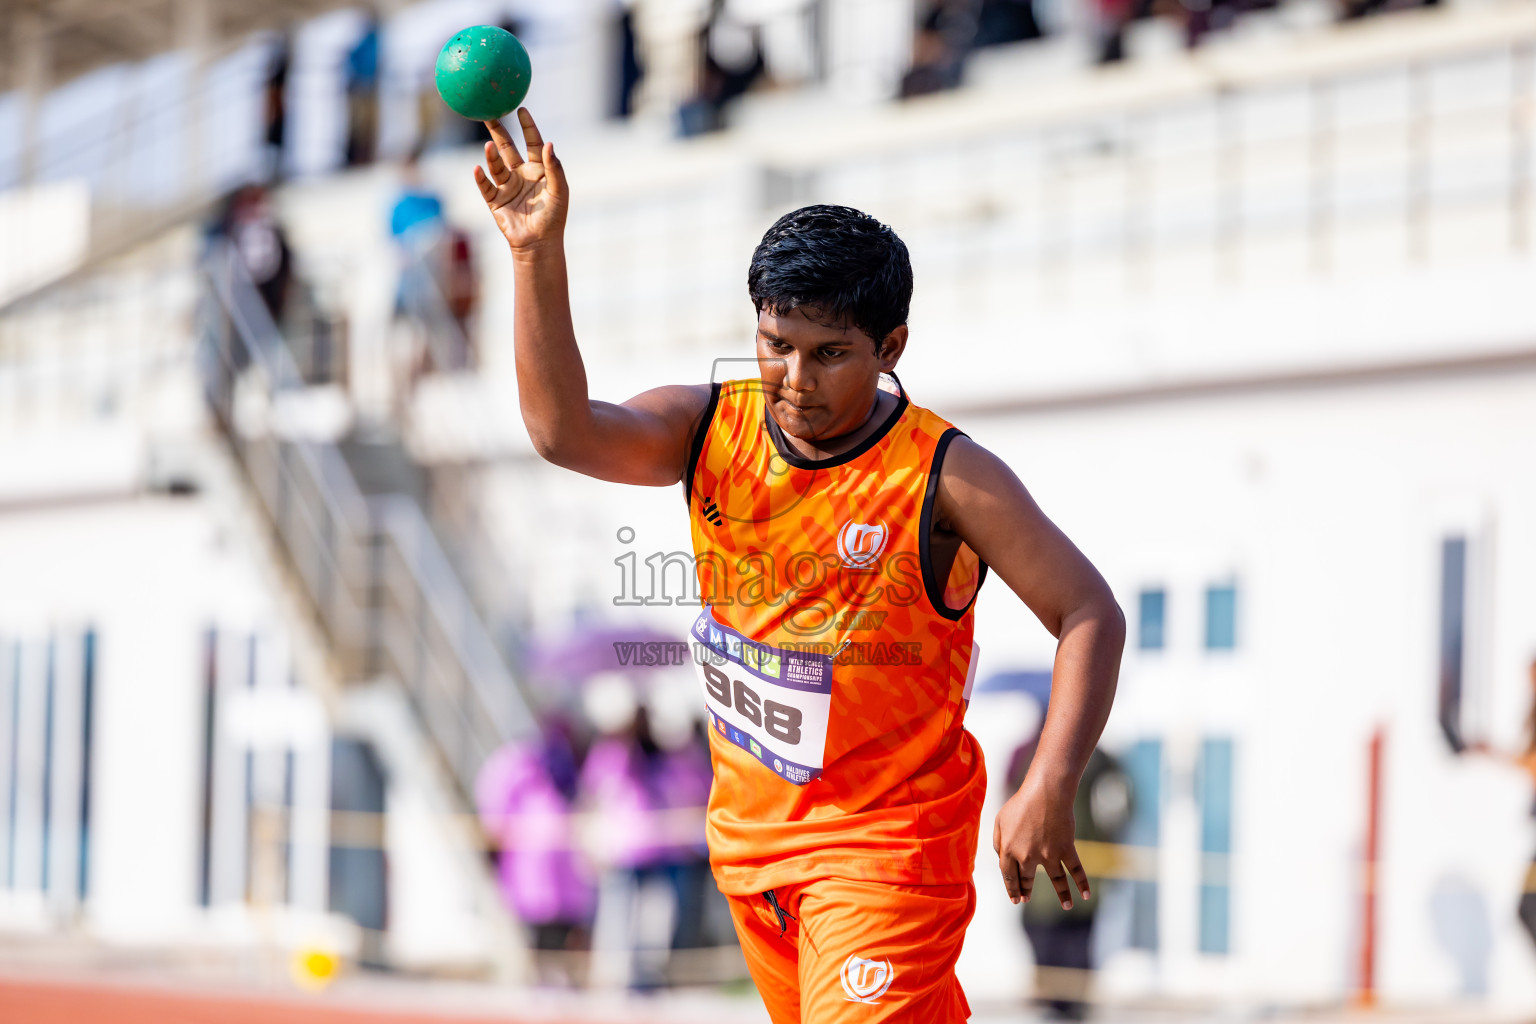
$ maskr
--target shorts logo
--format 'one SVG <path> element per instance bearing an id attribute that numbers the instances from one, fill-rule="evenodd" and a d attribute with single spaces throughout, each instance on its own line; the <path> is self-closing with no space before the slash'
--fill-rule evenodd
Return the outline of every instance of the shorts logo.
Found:
<path id="1" fill-rule="evenodd" d="M 883 523 L 873 524 L 858 523 L 850 520 L 841 527 L 837 535 L 837 549 L 843 566 L 851 568 L 869 568 L 883 551 L 889 536 L 889 531 Z"/>
<path id="2" fill-rule="evenodd" d="M 840 977 L 847 1000 L 873 1004 L 888 990 L 894 977 L 894 971 L 889 960 L 878 961 L 860 958 L 856 955 L 850 955 L 842 966 Z"/>

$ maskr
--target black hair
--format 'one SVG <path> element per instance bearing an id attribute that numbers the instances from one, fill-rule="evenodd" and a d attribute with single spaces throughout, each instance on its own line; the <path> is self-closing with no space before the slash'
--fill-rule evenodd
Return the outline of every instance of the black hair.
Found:
<path id="1" fill-rule="evenodd" d="M 759 315 L 766 310 L 781 315 L 802 308 L 818 322 L 855 327 L 879 343 L 896 328 L 907 322 L 914 283 L 907 247 L 890 227 L 858 210 L 842 206 L 814 204 L 784 215 L 769 228 L 754 252 L 748 274 L 749 295 Z"/>

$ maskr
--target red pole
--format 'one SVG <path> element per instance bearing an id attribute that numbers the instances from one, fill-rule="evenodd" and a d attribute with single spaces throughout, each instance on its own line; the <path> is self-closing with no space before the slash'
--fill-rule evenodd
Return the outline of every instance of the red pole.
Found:
<path id="1" fill-rule="evenodd" d="M 1376 1002 L 1375 984 L 1377 893 L 1380 834 L 1381 762 L 1385 729 L 1379 725 L 1374 731 L 1369 742 L 1368 765 L 1368 795 L 1366 837 L 1363 861 L 1363 906 L 1359 985 L 1355 1003 L 1362 1007 L 1373 1007 Z"/>

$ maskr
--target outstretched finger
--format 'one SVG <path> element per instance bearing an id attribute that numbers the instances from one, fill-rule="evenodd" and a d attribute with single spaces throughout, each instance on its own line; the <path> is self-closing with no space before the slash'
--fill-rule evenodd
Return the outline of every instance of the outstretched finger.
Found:
<path id="1" fill-rule="evenodd" d="M 488 178 L 496 185 L 503 185 L 510 179 L 511 174 L 493 142 L 487 141 L 484 147 L 486 169 Z"/>
<path id="2" fill-rule="evenodd" d="M 545 143 L 543 149 L 544 164 L 547 170 L 546 185 L 552 196 L 564 200 L 567 194 L 567 181 L 563 165 L 555 153 L 553 143 Z"/>
<path id="3" fill-rule="evenodd" d="M 528 162 L 533 163 L 542 163 L 542 157 L 544 142 L 531 114 L 526 108 L 520 107 L 517 112 L 518 120 L 522 127 L 525 145 L 528 153 Z"/>
<path id="4" fill-rule="evenodd" d="M 999 864 L 1006 893 L 1012 903 L 1017 904 L 1022 897 L 1020 880 L 1022 876 L 1018 862 L 1010 855 L 1005 853 L 1000 855 Z"/>
<path id="5" fill-rule="evenodd" d="M 1037 867 L 1037 862 L 1031 858 L 1017 862 L 1017 882 L 1020 899 L 1014 902 L 1028 903 L 1031 898 Z"/>
<path id="6" fill-rule="evenodd" d="M 1063 862 L 1073 881 L 1079 893 L 1084 900 L 1090 899 L 1092 895 L 1087 874 L 1078 856 L 1074 846 L 1068 849 L 1063 858 Z"/>
<path id="7" fill-rule="evenodd" d="M 523 161 L 507 129 L 497 120 L 488 120 L 484 122 L 490 133 L 498 156 L 508 169 L 516 169 Z"/>
<path id="8" fill-rule="evenodd" d="M 490 180 L 483 168 L 476 164 L 474 168 L 474 179 L 483 199 L 489 204 L 495 197 L 498 189 Z"/>
<path id="9" fill-rule="evenodd" d="M 1047 876 L 1055 890 L 1061 905 L 1063 909 L 1071 909 L 1073 904 L 1068 874 L 1059 861 L 1045 865 Z"/>

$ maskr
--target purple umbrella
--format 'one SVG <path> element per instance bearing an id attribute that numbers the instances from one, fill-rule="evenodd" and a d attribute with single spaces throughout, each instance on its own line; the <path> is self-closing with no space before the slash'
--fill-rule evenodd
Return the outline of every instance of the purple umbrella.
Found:
<path id="1" fill-rule="evenodd" d="M 673 635 L 644 627 L 595 626 L 578 629 L 554 642 L 534 642 L 527 663 L 532 672 L 543 676 L 579 680 L 607 671 L 642 671 L 685 664 L 686 640 L 683 635 Z"/>

